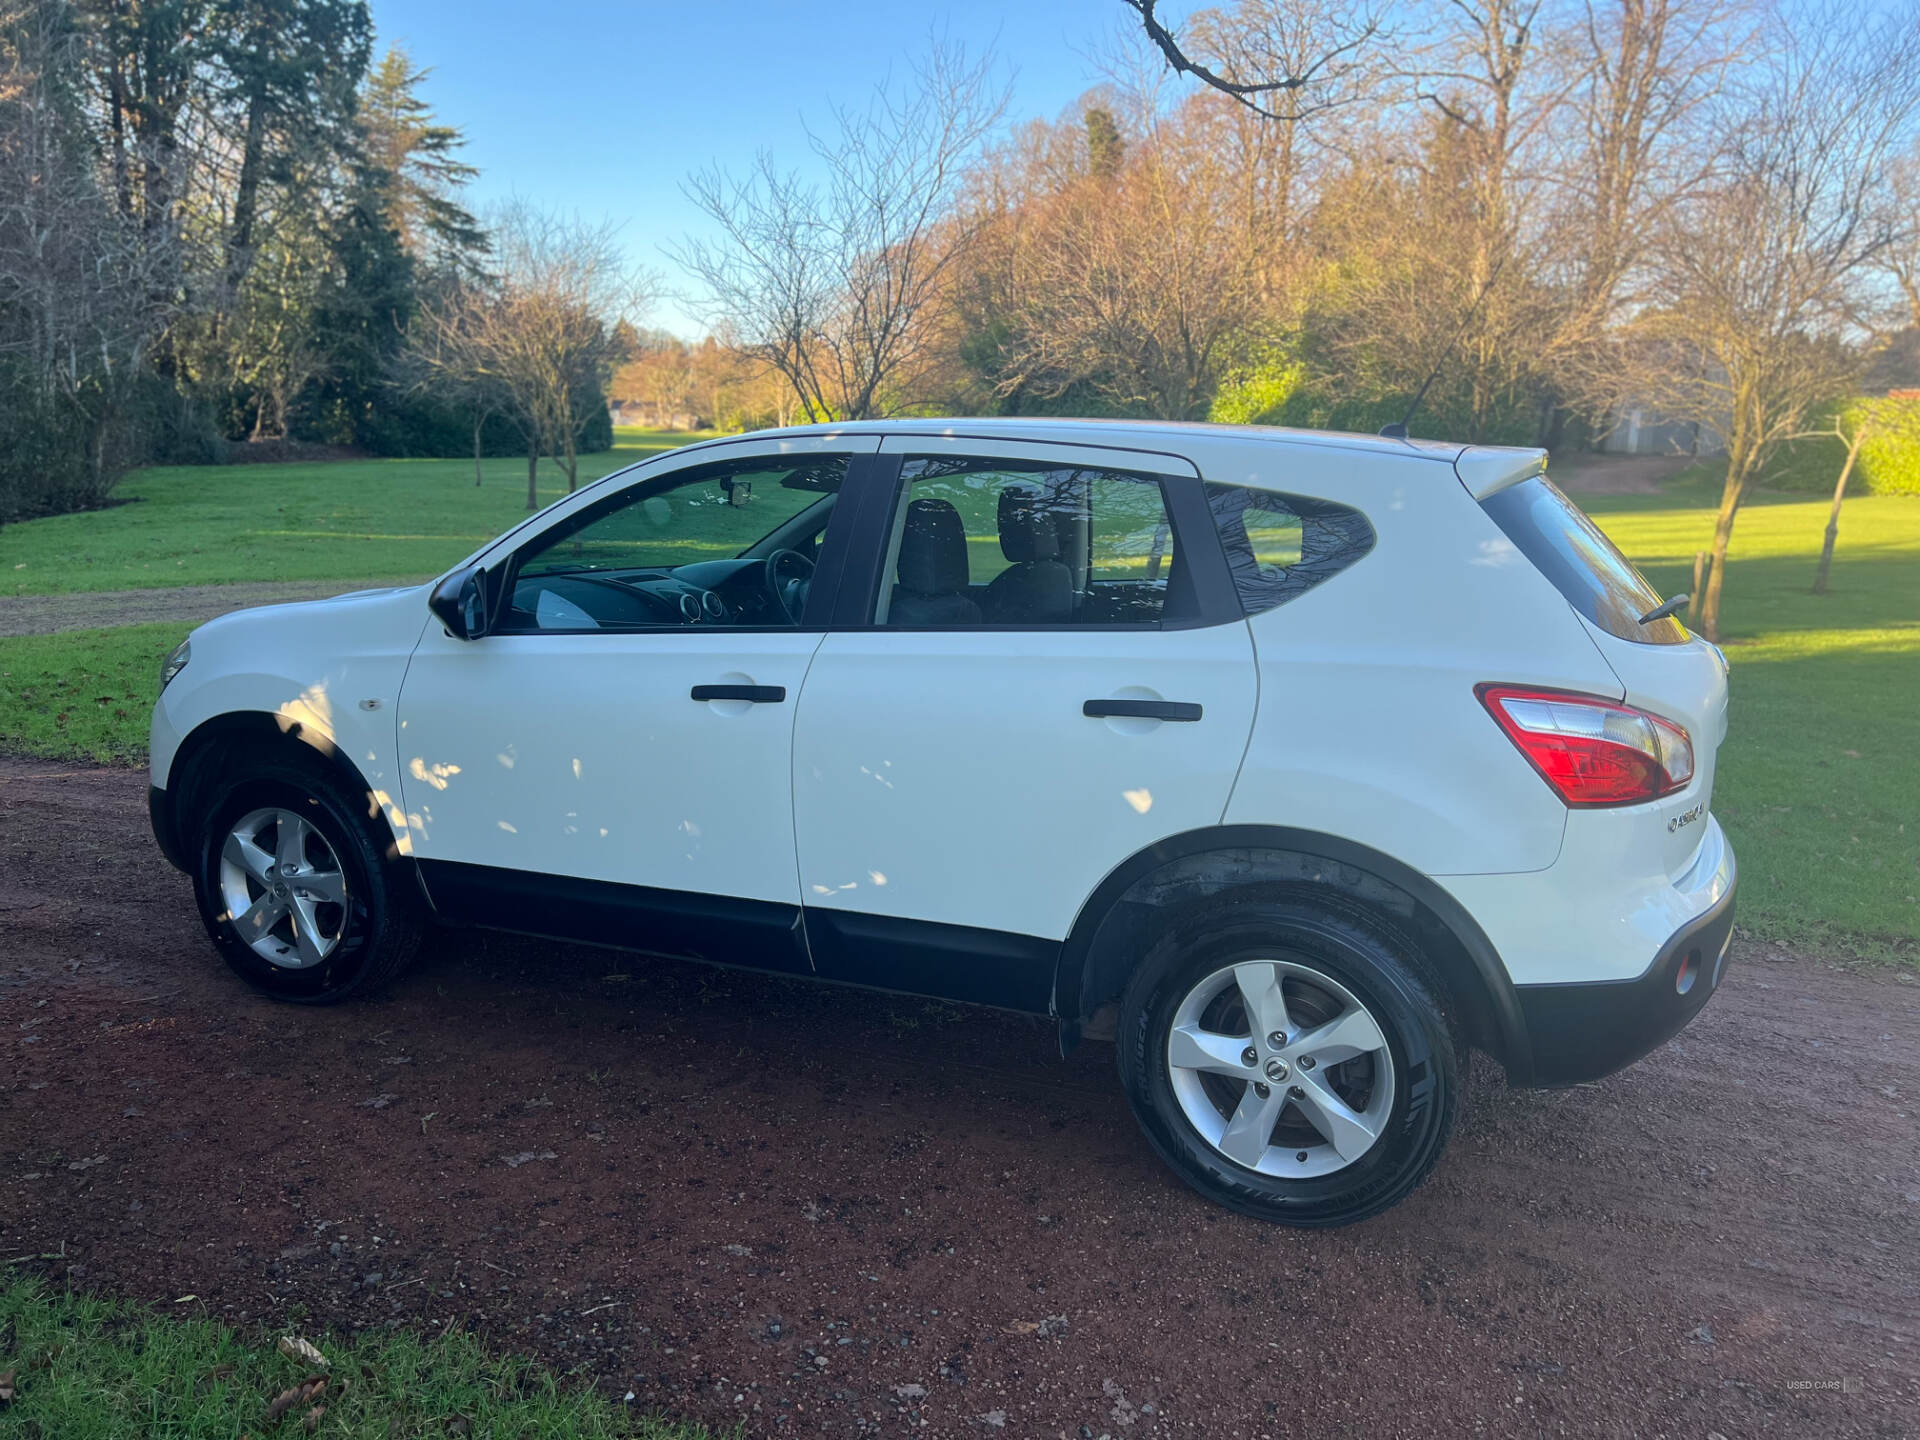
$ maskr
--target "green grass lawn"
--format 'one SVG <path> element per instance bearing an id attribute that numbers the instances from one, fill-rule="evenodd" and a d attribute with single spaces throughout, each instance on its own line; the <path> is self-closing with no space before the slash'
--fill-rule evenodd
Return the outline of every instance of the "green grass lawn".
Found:
<path id="1" fill-rule="evenodd" d="M 237 1436 L 312 1433 L 365 1440 L 460 1435 L 559 1440 L 711 1440 L 707 1428 L 630 1415 L 623 1407 L 528 1363 L 494 1357 L 463 1332 L 432 1340 L 407 1331 L 369 1332 L 351 1340 L 310 1335 L 330 1365 L 323 1371 L 281 1355 L 272 1336 L 245 1335 L 208 1320 L 162 1316 L 141 1307 L 47 1292 L 25 1281 L 0 1289 L 0 1378 L 10 1374 L 15 1398 L 0 1405 L 0 1435 L 56 1440 L 120 1440 L 133 1436 L 188 1440 L 234 1440 Z M 324 1373 L 326 1386 L 281 1417 L 268 1418 L 275 1397 Z M 316 1404 L 325 1408 L 310 1430 L 302 1424 Z"/>
<path id="2" fill-rule="evenodd" d="M 114 492 L 120 503 L 107 510 L 51 517 L 0 527 L 0 594 L 49 594 L 242 581 L 427 579 L 526 516 L 525 459 L 497 458 L 483 462 L 484 483 L 476 488 L 472 460 L 381 460 L 218 467 L 153 467 L 136 472 Z M 579 458 L 581 484 L 704 435 L 621 429 L 613 451 Z M 564 474 L 551 462 L 542 462 L 540 498 L 544 505 L 565 495 Z"/>

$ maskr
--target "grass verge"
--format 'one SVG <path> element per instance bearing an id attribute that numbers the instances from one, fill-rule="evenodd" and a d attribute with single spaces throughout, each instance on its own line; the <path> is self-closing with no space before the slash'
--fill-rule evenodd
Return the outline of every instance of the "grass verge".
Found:
<path id="1" fill-rule="evenodd" d="M 233 1440 L 240 1435 L 305 1434 L 371 1440 L 438 1440 L 451 1436 L 511 1436 L 532 1440 L 712 1440 L 707 1428 L 629 1414 L 623 1407 L 527 1362 L 492 1356 L 464 1332 L 430 1339 L 405 1331 L 370 1332 L 350 1340 L 317 1337 L 326 1370 L 285 1357 L 270 1337 L 246 1336 L 209 1320 L 163 1317 L 143 1307 L 48 1292 L 29 1282 L 15 1282 L 0 1291 L 0 1382 L 11 1372 L 12 1400 L 0 1403 L 0 1434 L 56 1440 L 120 1440 L 133 1436 L 188 1440 Z M 268 1417 L 274 1398 L 323 1373 L 328 1383 L 283 1416 Z M 303 1424 L 316 1405 L 324 1408 L 311 1427 Z"/>
<path id="2" fill-rule="evenodd" d="M 182 623 L 155 623 L 39 636 L 0 637 L 0 752 L 54 760 L 122 764 L 145 763 L 149 719 L 158 693 L 159 663 L 192 627 Z"/>
<path id="3" fill-rule="evenodd" d="M 428 579 L 527 515 L 524 459 L 491 459 L 484 462 L 484 484 L 476 487 L 471 460 L 381 460 L 214 467 L 151 467 L 135 473 L 117 488 L 111 509 L 22 521 L 0 528 L 0 594 L 52 594 L 259 580 Z M 580 484 L 706 435 L 621 429 L 611 452 L 580 457 Z M 543 506 L 567 493 L 557 466 L 542 463 L 540 497 Z"/>

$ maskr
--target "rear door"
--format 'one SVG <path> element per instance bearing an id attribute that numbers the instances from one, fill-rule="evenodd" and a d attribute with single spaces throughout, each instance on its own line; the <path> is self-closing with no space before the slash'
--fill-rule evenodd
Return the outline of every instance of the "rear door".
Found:
<path id="1" fill-rule="evenodd" d="M 1248 737 L 1256 699 L 1253 651 L 1193 466 L 1175 455 L 908 435 L 886 439 L 881 453 L 899 457 L 899 478 L 861 501 L 857 553 L 867 560 L 863 584 L 850 571 L 834 626 L 814 655 L 798 708 L 794 741 L 794 817 L 807 930 L 816 970 L 826 977 L 1037 1011 L 1048 1009 L 1056 952 L 1091 890 L 1122 861 L 1162 838 L 1220 822 Z"/>

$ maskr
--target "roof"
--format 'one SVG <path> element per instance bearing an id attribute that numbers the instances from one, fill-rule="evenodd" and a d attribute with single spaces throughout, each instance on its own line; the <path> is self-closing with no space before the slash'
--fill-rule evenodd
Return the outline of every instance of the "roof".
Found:
<path id="1" fill-rule="evenodd" d="M 768 438 L 842 434 L 921 434 L 1035 440 L 1139 448 L 1157 441 L 1177 447 L 1180 440 L 1204 435 L 1399 456 L 1451 463 L 1463 484 L 1478 499 L 1545 470 L 1547 451 L 1534 448 L 1463 445 L 1457 442 L 1405 439 L 1355 433 L 1250 425 L 1226 425 L 1214 423 L 1041 417 L 945 417 L 884 419 L 835 425 L 813 425 L 754 432 Z"/>

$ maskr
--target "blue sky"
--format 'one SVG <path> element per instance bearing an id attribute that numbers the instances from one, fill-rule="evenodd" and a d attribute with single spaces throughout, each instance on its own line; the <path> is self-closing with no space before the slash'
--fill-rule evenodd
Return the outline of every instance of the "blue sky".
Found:
<path id="1" fill-rule="evenodd" d="M 819 124 L 833 101 L 861 102 L 889 68 L 901 75 L 936 27 L 976 53 L 990 44 L 1014 77 L 1010 120 L 1055 115 L 1100 78 L 1090 56 L 1129 14 L 1117 0 L 978 0 L 954 4 L 848 0 L 816 7 L 756 0 L 667 3 L 554 0 L 537 6 L 505 0 L 371 0 L 380 43 L 403 42 L 416 64 L 433 68 L 424 93 L 445 120 L 466 130 L 468 159 L 483 171 L 471 194 L 478 204 L 515 196 L 535 204 L 615 220 L 633 257 L 684 283 L 659 247 L 702 225 L 678 188 L 687 172 L 713 161 L 743 170 L 762 147 L 797 167 L 809 160 L 800 118 Z M 697 327 L 670 300 L 656 310 L 653 321 L 692 335 Z"/>

